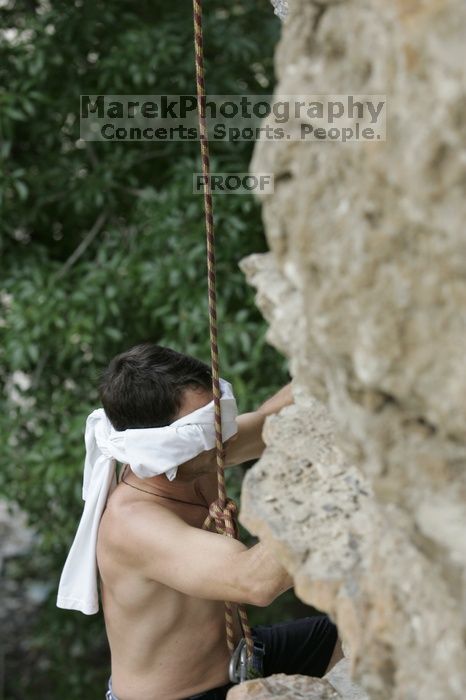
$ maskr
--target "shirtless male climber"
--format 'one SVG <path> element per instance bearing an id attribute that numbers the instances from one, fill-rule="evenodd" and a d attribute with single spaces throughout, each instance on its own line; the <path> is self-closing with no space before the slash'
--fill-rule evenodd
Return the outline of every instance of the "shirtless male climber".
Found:
<path id="1" fill-rule="evenodd" d="M 140 479 L 126 463 L 106 502 L 98 530 L 96 549 L 102 603 L 111 654 L 111 674 L 106 700 L 224 700 L 231 685 L 228 672 L 230 658 L 225 635 L 224 600 L 264 607 L 292 586 L 292 579 L 262 542 L 249 548 L 233 539 L 201 529 L 211 502 L 217 499 L 216 448 L 203 451 L 178 466 L 176 477 L 170 481 L 165 474 Z M 145 342 L 114 358 L 101 377 L 99 391 L 103 409 L 113 428 L 118 431 L 165 426 L 213 402 L 211 369 L 203 362 L 165 347 Z M 265 644 L 264 677 L 275 673 L 300 674 L 321 677 L 343 656 L 336 628 L 325 614 L 280 624 L 253 628 L 254 637 Z M 294 402 L 289 383 L 254 411 L 236 417 L 237 433 L 224 442 L 226 467 L 260 457 L 265 447 L 261 437 L 265 417 Z M 236 643 L 241 639 L 240 624 L 236 622 Z"/>

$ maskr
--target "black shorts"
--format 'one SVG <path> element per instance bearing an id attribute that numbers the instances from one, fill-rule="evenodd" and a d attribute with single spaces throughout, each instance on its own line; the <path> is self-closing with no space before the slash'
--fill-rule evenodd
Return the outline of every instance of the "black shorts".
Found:
<path id="1" fill-rule="evenodd" d="M 258 626 L 253 628 L 253 636 L 263 642 L 265 647 L 264 664 L 264 677 L 279 673 L 290 675 L 296 674 L 319 677 L 324 675 L 334 650 L 338 635 L 336 627 L 326 615 L 319 615 L 298 620 L 271 625 Z M 227 692 L 234 685 L 230 683 L 223 686 L 192 696 L 186 700 L 225 700 Z"/>

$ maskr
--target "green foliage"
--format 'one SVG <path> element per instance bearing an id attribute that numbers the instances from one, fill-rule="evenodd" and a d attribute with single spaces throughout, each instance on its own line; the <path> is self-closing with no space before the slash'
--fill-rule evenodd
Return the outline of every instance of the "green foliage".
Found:
<path id="1" fill-rule="evenodd" d="M 2 494 L 26 510 L 38 536 L 35 554 L 19 566 L 18 578 L 43 581 L 50 590 L 18 658 L 7 660 L 6 700 L 100 697 L 108 671 L 108 654 L 101 615 L 89 618 L 55 608 L 57 580 L 82 510 L 81 491 L 84 419 L 97 404 L 97 374 L 115 354 L 142 340 L 151 339 L 210 362 L 203 207 L 201 197 L 191 194 L 192 173 L 199 170 L 198 143 L 85 143 L 79 140 L 79 94 L 193 94 L 194 88 L 191 4 L 184 3 L 75 0 L 71 3 L 10 1 L 0 7 L 1 26 L 18 33 L 0 47 L 0 106 L 0 173 L 2 284 L 0 295 L 0 379 L 5 388 L 0 414 Z M 258 206 L 247 196 L 225 196 L 216 198 L 218 307 L 221 374 L 233 383 L 241 411 L 251 410 L 287 380 L 286 363 L 265 341 L 265 324 L 254 305 L 254 292 L 246 284 L 237 262 L 245 255 L 266 250 Z M 267 2 L 211 0 L 205 8 L 207 83 L 210 94 L 257 93 L 271 90 L 273 49 L 279 26 Z M 250 143 L 212 144 L 213 170 L 245 172 L 251 155 Z M 235 496 L 239 493 L 239 474 L 228 477 Z M 88 244 L 76 259 L 69 258 L 85 240 Z"/>

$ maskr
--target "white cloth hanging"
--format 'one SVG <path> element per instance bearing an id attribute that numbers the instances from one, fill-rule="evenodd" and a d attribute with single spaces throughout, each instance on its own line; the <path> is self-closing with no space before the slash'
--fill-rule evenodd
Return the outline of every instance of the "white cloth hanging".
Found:
<path id="1" fill-rule="evenodd" d="M 215 447 L 215 408 L 213 399 L 210 403 L 186 415 L 167 426 L 158 428 L 132 429 L 118 431 L 114 429 L 102 408 L 93 411 L 86 420 L 85 437 L 86 452 L 84 470 L 82 496 L 85 502 L 82 516 L 60 578 L 57 599 L 57 607 L 93 614 L 99 611 L 98 588 L 98 573 L 96 555 L 97 536 L 100 520 L 108 498 L 116 485 L 115 462 L 128 463 L 135 474 L 141 478 L 148 478 L 165 473 L 170 482 L 176 477 L 178 466 L 204 451 Z M 225 441 L 237 433 L 237 407 L 231 384 L 220 377 L 222 429 L 222 440 Z"/>

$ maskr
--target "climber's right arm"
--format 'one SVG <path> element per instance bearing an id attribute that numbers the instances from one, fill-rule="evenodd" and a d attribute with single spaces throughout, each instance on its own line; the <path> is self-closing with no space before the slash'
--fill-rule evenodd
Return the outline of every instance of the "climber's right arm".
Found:
<path id="1" fill-rule="evenodd" d="M 189 526 L 180 518 L 166 508 L 143 507 L 139 504 L 128 516 L 125 532 L 126 554 L 134 560 L 130 563 L 149 578 L 189 596 L 212 600 L 227 600 L 231 602 L 265 606 L 269 604 L 279 595 L 293 585 L 292 579 L 264 545 L 260 543 L 249 549 L 238 541 L 228 537 Z"/>

